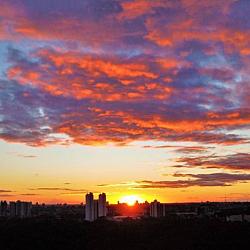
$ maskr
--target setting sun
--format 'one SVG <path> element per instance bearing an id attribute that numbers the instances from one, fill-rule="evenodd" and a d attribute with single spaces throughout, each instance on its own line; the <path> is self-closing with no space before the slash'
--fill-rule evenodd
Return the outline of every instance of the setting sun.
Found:
<path id="1" fill-rule="evenodd" d="M 133 206 L 136 202 L 137 200 L 140 204 L 141 203 L 145 201 L 140 197 L 136 195 L 128 195 L 123 197 L 118 201 L 122 203 L 126 203 L 130 206 Z"/>

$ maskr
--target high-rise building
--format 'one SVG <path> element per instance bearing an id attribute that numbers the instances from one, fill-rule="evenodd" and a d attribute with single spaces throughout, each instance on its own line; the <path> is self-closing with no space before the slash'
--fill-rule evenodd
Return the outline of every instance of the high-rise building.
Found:
<path id="1" fill-rule="evenodd" d="M 100 194 L 98 200 L 94 200 L 94 198 L 93 193 L 90 193 L 86 194 L 85 215 L 85 220 L 89 221 L 93 221 L 99 218 L 100 217 L 105 217 L 107 214 L 107 207 L 106 194 L 104 193 Z"/>
<path id="2" fill-rule="evenodd" d="M 107 214 L 107 208 L 106 195 L 107 194 L 103 193 L 99 195 L 98 204 L 98 217 L 105 217 Z"/>
<path id="3" fill-rule="evenodd" d="M 94 200 L 93 193 L 90 193 L 86 194 L 85 212 L 85 220 L 90 221 L 94 221 Z"/>
<path id="4" fill-rule="evenodd" d="M 94 200 L 94 220 L 97 220 L 99 216 L 98 215 L 98 211 L 99 205 L 98 207 L 99 203 L 98 205 L 98 200 Z"/>
<path id="5" fill-rule="evenodd" d="M 164 204 L 162 204 L 156 200 L 154 200 L 154 201 L 150 203 L 150 216 L 153 217 L 157 218 L 160 217 L 165 216 L 165 208 Z"/>

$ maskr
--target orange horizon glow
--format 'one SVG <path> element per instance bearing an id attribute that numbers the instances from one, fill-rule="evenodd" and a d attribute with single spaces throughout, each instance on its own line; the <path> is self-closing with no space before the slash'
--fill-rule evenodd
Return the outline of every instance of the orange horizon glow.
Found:
<path id="1" fill-rule="evenodd" d="M 135 205 L 136 202 L 142 203 L 146 201 L 145 200 L 139 196 L 137 195 L 124 195 L 126 196 L 122 196 L 119 200 L 120 203 L 125 203 L 129 206 L 131 206 Z"/>

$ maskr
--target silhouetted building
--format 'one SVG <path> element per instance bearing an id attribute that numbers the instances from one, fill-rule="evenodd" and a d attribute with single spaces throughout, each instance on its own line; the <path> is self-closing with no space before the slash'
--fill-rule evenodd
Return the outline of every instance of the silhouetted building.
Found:
<path id="1" fill-rule="evenodd" d="M 94 200 L 93 193 L 88 193 L 87 195 L 86 193 L 86 198 L 85 213 L 85 220 L 90 221 L 94 221 Z"/>
<path id="2" fill-rule="evenodd" d="M 13 217 L 17 217 L 22 218 L 31 217 L 32 202 L 26 202 L 18 201 L 16 202 L 10 202 L 10 216 Z"/>
<path id="3" fill-rule="evenodd" d="M 98 204 L 98 217 L 105 217 L 107 214 L 107 208 L 106 195 L 107 194 L 103 193 L 99 195 Z"/>
<path id="4" fill-rule="evenodd" d="M 165 208 L 164 204 L 162 204 L 156 200 L 154 200 L 154 201 L 150 203 L 150 216 L 153 217 L 157 218 L 160 217 L 165 216 Z"/>
<path id="5" fill-rule="evenodd" d="M 87 195 L 86 193 L 86 197 L 85 214 L 85 220 L 89 221 L 93 221 L 99 218 L 100 217 L 105 217 L 107 214 L 107 209 L 106 194 L 104 193 L 100 194 L 98 200 L 94 200 L 94 198 L 93 193 L 88 193 Z"/>
<path id="6" fill-rule="evenodd" d="M 98 219 L 99 215 L 98 217 L 98 211 L 99 205 L 98 207 L 99 203 L 98 205 L 98 200 L 94 200 L 94 219 L 93 217 L 94 220 Z"/>
<path id="7" fill-rule="evenodd" d="M 14 202 L 10 202 L 9 205 L 10 213 L 10 217 L 15 217 L 16 215 L 16 203 Z"/>

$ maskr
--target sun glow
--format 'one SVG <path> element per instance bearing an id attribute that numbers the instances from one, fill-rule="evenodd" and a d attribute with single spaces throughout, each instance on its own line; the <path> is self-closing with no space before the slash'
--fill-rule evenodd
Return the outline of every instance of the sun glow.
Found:
<path id="1" fill-rule="evenodd" d="M 140 204 L 141 203 L 145 201 L 140 197 L 137 195 L 126 195 L 128 196 L 124 196 L 118 201 L 121 203 L 126 203 L 130 206 L 133 206 L 136 202 L 137 200 Z"/>

